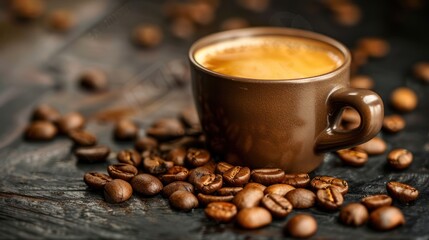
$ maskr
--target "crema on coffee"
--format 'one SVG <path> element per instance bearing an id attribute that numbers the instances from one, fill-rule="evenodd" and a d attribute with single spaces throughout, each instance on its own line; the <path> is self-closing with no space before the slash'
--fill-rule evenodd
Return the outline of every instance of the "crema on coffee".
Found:
<path id="1" fill-rule="evenodd" d="M 237 38 L 214 43 L 197 50 L 194 57 L 197 62 L 204 67 L 215 72 L 231 76 L 263 80 L 279 80 L 296 79 L 316 76 L 331 72 L 343 64 L 344 60 L 343 54 L 336 48 L 326 43 L 316 40 L 301 37 L 283 36 L 254 36 Z"/>

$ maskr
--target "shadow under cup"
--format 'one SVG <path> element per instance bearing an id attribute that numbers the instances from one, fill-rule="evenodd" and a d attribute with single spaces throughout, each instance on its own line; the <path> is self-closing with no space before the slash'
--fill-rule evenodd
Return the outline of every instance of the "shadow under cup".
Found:
<path id="1" fill-rule="evenodd" d="M 311 32 L 294 29 L 264 27 L 266 28 L 252 28 L 229 31 L 210 35 L 199 40 L 191 47 L 189 54 L 191 65 L 193 95 L 203 129 L 206 135 L 208 147 L 219 160 L 238 165 L 244 165 L 253 168 L 282 168 L 288 173 L 300 173 L 312 171 L 321 163 L 326 152 L 354 146 L 367 141 L 375 136 L 381 128 L 383 116 L 383 103 L 379 96 L 370 90 L 349 88 L 349 72 L 351 57 L 347 48 L 335 40 L 325 36 Z M 315 40 L 328 44 L 336 49 L 342 54 L 343 60 L 340 66 L 329 72 L 320 75 L 293 79 L 260 79 L 231 76 L 207 69 L 195 59 L 195 54 L 201 49 L 216 43 L 253 36 L 289 36 Z M 354 107 L 361 115 L 361 125 L 355 129 L 344 131 L 339 129 L 337 123 L 344 107 Z"/>

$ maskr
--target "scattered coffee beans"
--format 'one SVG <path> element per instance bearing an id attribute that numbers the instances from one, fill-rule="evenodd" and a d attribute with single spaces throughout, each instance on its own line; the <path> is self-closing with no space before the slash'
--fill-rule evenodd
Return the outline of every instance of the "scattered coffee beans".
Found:
<path id="1" fill-rule="evenodd" d="M 177 38 L 186 40 L 192 38 L 195 34 L 196 30 L 193 22 L 189 19 L 185 17 L 178 17 L 172 20 L 170 27 L 170 30 L 173 36 Z"/>
<path id="2" fill-rule="evenodd" d="M 264 191 L 267 187 L 259 183 L 258 183 L 251 182 L 247 184 L 246 183 L 245 188 L 256 188 L 262 191 Z"/>
<path id="3" fill-rule="evenodd" d="M 250 178 L 250 169 L 247 167 L 245 167 L 236 166 L 224 172 L 223 176 L 222 176 L 224 181 L 227 185 L 237 187 L 245 185 L 249 180 Z"/>
<path id="4" fill-rule="evenodd" d="M 284 231 L 285 235 L 298 238 L 306 238 L 310 237 L 316 233 L 317 231 L 317 223 L 315 219 L 311 216 L 306 214 L 298 214 L 294 216 L 285 224 Z"/>
<path id="5" fill-rule="evenodd" d="M 262 227 L 267 225 L 271 223 L 272 221 L 272 217 L 269 211 L 264 208 L 260 207 L 249 207 L 251 208 L 247 208 L 240 210 L 237 216 L 237 223 L 242 227 L 246 229 L 254 229 Z"/>
<path id="6" fill-rule="evenodd" d="M 41 0 L 12 0 L 11 3 L 11 9 L 15 16 L 19 19 L 30 20 L 35 19 L 41 16 L 43 13 L 45 9 L 45 5 L 43 1 Z"/>
<path id="7" fill-rule="evenodd" d="M 115 179 L 121 179 L 126 181 L 130 181 L 138 172 L 138 169 L 132 165 L 123 163 L 119 163 L 119 164 L 108 165 L 107 170 L 110 176 Z"/>
<path id="8" fill-rule="evenodd" d="M 395 169 L 400 170 L 407 168 L 410 166 L 413 160 L 413 154 L 407 150 L 402 148 L 398 148 L 400 149 L 395 149 L 393 150 L 388 154 L 387 159 L 389 166 Z"/>
<path id="9" fill-rule="evenodd" d="M 341 119 L 343 122 L 352 123 L 360 124 L 361 119 L 359 114 L 355 109 L 351 108 L 347 107 L 349 108 L 345 108 L 342 114 Z"/>
<path id="10" fill-rule="evenodd" d="M 369 155 L 379 155 L 385 153 L 386 149 L 387 149 L 387 145 L 385 141 L 379 137 L 375 137 L 370 140 L 360 145 L 356 146 L 356 149 L 360 149 L 364 151 Z"/>
<path id="11" fill-rule="evenodd" d="M 223 187 L 220 189 L 216 191 L 217 195 L 224 196 L 234 195 L 234 196 L 244 188 L 241 187 Z"/>
<path id="12" fill-rule="evenodd" d="M 387 206 L 376 209 L 370 215 L 370 222 L 372 227 L 378 230 L 382 230 L 383 231 L 392 229 L 404 224 L 405 220 L 401 210 L 395 207 L 390 206 Z"/>
<path id="13" fill-rule="evenodd" d="M 289 192 L 294 189 L 296 188 L 292 186 L 287 184 L 274 184 L 265 188 L 264 193 L 267 194 L 276 194 L 282 196 L 284 196 Z"/>
<path id="14" fill-rule="evenodd" d="M 157 46 L 161 43 L 163 39 L 163 35 L 162 31 L 159 26 L 153 25 L 143 25 L 136 28 L 135 28 L 133 32 L 133 36 L 132 36 L 135 43 L 140 46 L 148 48 L 152 48 Z"/>
<path id="15" fill-rule="evenodd" d="M 399 115 L 398 115 L 394 114 L 396 115 L 385 116 L 383 122 L 383 129 L 388 132 L 391 133 L 396 133 L 404 129 L 406 124 L 404 119 Z"/>
<path id="16" fill-rule="evenodd" d="M 258 169 L 252 170 L 251 175 L 252 180 L 257 183 L 259 183 L 265 185 L 270 185 L 282 182 L 284 178 L 285 174 L 283 170 L 275 168 L 268 168 L 264 169 Z"/>
<path id="17" fill-rule="evenodd" d="M 66 10 L 61 9 L 53 11 L 50 15 L 49 20 L 50 27 L 54 30 L 62 32 L 64 32 L 72 28 L 75 23 L 75 19 L 72 13 Z"/>
<path id="18" fill-rule="evenodd" d="M 124 119 L 117 122 L 114 129 L 114 135 L 117 140 L 133 140 L 137 137 L 138 131 L 139 130 L 137 126 L 133 121 L 125 119 Z"/>
<path id="19" fill-rule="evenodd" d="M 310 208 L 314 206 L 316 201 L 316 196 L 312 191 L 302 188 L 298 188 L 290 191 L 285 196 L 288 201 L 292 204 L 293 208 L 300 209 Z"/>
<path id="20" fill-rule="evenodd" d="M 38 106 L 37 106 L 33 112 L 32 116 L 32 120 L 36 120 L 47 121 L 54 123 L 61 117 L 60 113 L 54 108 L 48 105 L 43 104 Z"/>
<path id="21" fill-rule="evenodd" d="M 369 216 L 368 211 L 365 207 L 365 206 L 359 203 L 350 203 L 341 209 L 339 217 L 340 220 L 343 224 L 353 226 L 355 227 L 360 226 L 366 223 L 368 219 Z"/>
<path id="22" fill-rule="evenodd" d="M 418 98 L 416 94 L 412 89 L 405 87 L 399 87 L 393 91 L 390 97 L 390 100 L 393 107 L 397 110 L 403 112 L 409 112 L 413 110 L 417 107 L 418 102 Z"/>
<path id="23" fill-rule="evenodd" d="M 426 83 L 429 83 L 429 62 L 419 62 L 413 66 L 413 70 L 415 77 L 421 80 Z"/>
<path id="24" fill-rule="evenodd" d="M 368 160 L 368 156 L 366 152 L 357 148 L 353 148 L 355 149 L 346 149 L 338 150 L 337 153 L 339 157 L 342 161 L 344 164 L 349 165 L 355 167 L 360 167 L 364 165 Z"/>
<path id="25" fill-rule="evenodd" d="M 346 26 L 353 26 L 359 23 L 362 17 L 361 10 L 358 5 L 348 1 L 342 1 L 341 4 L 337 4 L 331 7 L 331 11 L 333 12 L 333 16 L 336 22 L 341 25 Z"/>
<path id="26" fill-rule="evenodd" d="M 185 148 L 181 147 L 178 147 L 173 149 L 167 154 L 166 159 L 168 161 L 172 161 L 175 165 L 179 166 L 183 166 L 185 164 L 185 160 L 187 152 Z"/>
<path id="27" fill-rule="evenodd" d="M 316 197 L 318 205 L 322 208 L 326 210 L 336 210 L 341 207 L 344 201 L 343 195 L 339 192 L 337 188 L 331 186 L 327 188 L 323 189 L 319 189 L 316 194 Z"/>
<path id="28" fill-rule="evenodd" d="M 266 11 L 267 9 L 270 5 L 271 1 L 269 0 L 239 0 L 238 3 L 244 8 L 251 11 L 260 13 Z"/>
<path id="29" fill-rule="evenodd" d="M 139 174 L 137 175 L 131 179 L 130 183 L 131 183 L 132 187 L 136 192 L 146 196 L 153 196 L 161 192 L 163 188 L 161 181 L 157 178 L 149 174 Z M 130 166 L 132 165 L 127 165 Z"/>
<path id="30" fill-rule="evenodd" d="M 400 202 L 407 203 L 416 200 L 419 194 L 419 191 L 415 188 L 409 185 L 399 182 L 395 182 L 391 181 L 393 182 L 388 182 L 386 186 L 388 193 L 395 199 L 399 200 Z"/>
<path id="31" fill-rule="evenodd" d="M 209 152 L 207 150 L 203 149 L 200 149 L 192 148 L 187 151 L 186 160 L 187 163 L 194 167 L 198 167 L 202 166 L 210 161 L 211 157 Z"/>
<path id="32" fill-rule="evenodd" d="M 211 219 L 217 222 L 229 222 L 235 217 L 237 213 L 237 209 L 235 205 L 227 202 L 213 202 L 208 204 L 204 210 L 206 216 Z"/>
<path id="33" fill-rule="evenodd" d="M 374 85 L 374 82 L 371 77 L 364 75 L 355 75 L 357 76 L 353 76 L 350 80 L 350 85 L 352 88 L 369 89 L 373 89 Z"/>
<path id="34" fill-rule="evenodd" d="M 232 202 L 240 209 L 249 208 L 258 206 L 260 202 L 264 195 L 263 191 L 259 189 L 251 187 L 246 187 L 241 191 L 236 194 Z"/>
<path id="35" fill-rule="evenodd" d="M 348 185 L 347 181 L 329 176 L 315 176 L 310 183 L 313 189 L 323 189 L 332 186 L 337 188 L 342 195 L 346 194 L 348 190 Z"/>
<path id="36" fill-rule="evenodd" d="M 94 92 L 98 92 L 106 90 L 108 86 L 108 82 L 107 77 L 105 72 L 100 69 L 94 68 L 92 68 L 84 71 L 79 78 L 79 83 L 81 87 L 88 91 Z"/>
<path id="37" fill-rule="evenodd" d="M 117 160 L 121 163 L 129 164 L 134 166 L 137 167 L 141 165 L 142 161 L 140 154 L 136 151 L 132 149 L 128 149 L 126 150 L 121 150 L 117 155 Z"/>
<path id="38" fill-rule="evenodd" d="M 85 124 L 85 120 L 83 116 L 79 113 L 75 112 L 71 112 L 63 116 L 58 120 L 57 124 L 59 129 L 62 133 L 66 133 L 66 134 L 72 130 L 76 130 L 81 129 L 83 128 Z"/>
<path id="39" fill-rule="evenodd" d="M 107 182 L 104 187 L 104 196 L 106 201 L 110 203 L 119 203 L 123 202 L 127 200 L 132 197 L 133 190 L 130 184 L 127 182 L 121 179 L 114 179 L 114 180 Z"/>
<path id="40" fill-rule="evenodd" d="M 86 147 L 89 146 L 93 146 L 97 144 L 97 140 L 95 136 L 92 134 L 86 131 L 82 130 L 73 130 L 68 133 L 68 137 L 73 141 L 75 145 L 80 146 Z"/>
<path id="41" fill-rule="evenodd" d="M 216 173 L 223 175 L 226 171 L 227 171 L 234 167 L 234 166 L 228 163 L 224 162 L 220 162 L 218 163 L 217 164 L 215 169 Z"/>
<path id="42" fill-rule="evenodd" d="M 222 31 L 232 30 L 237 29 L 245 28 L 249 26 L 249 25 L 248 21 L 242 18 L 237 17 L 234 17 L 227 19 L 222 22 L 221 27 L 220 27 Z"/>
<path id="43" fill-rule="evenodd" d="M 79 161 L 88 163 L 105 162 L 107 158 L 110 153 L 110 149 L 108 147 L 104 146 L 95 146 L 93 147 L 82 147 L 78 148 L 75 150 L 75 154 Z"/>
<path id="44" fill-rule="evenodd" d="M 174 166 L 168 170 L 166 174 L 165 174 L 160 177 L 162 182 L 165 184 L 168 184 L 172 182 L 179 181 L 185 181 L 188 177 L 190 173 L 188 169 L 182 166 Z"/>
<path id="45" fill-rule="evenodd" d="M 281 218 L 286 217 L 292 210 L 292 204 L 284 197 L 280 195 L 274 194 L 267 194 L 262 198 L 261 202 L 262 206 L 269 210 L 274 217 Z"/>
<path id="46" fill-rule="evenodd" d="M 51 140 L 55 137 L 57 133 L 57 129 L 55 125 L 53 123 L 46 121 L 35 121 L 30 124 L 27 128 L 25 132 L 25 135 L 26 139 L 31 140 L 36 140 L 40 141 L 40 140 L 44 141 Z"/>
<path id="47" fill-rule="evenodd" d="M 386 206 L 390 206 L 392 203 L 392 198 L 387 195 L 383 194 L 379 194 L 381 195 L 373 195 L 365 197 L 361 200 L 361 203 L 369 210 L 373 210 L 382 207 Z"/>
<path id="48" fill-rule="evenodd" d="M 171 161 L 170 164 L 158 156 L 147 156 L 149 157 L 145 157 L 143 161 L 143 166 L 144 170 L 151 174 L 158 175 L 156 174 L 161 174 L 167 172 L 168 169 L 174 165 Z"/>
<path id="49" fill-rule="evenodd" d="M 169 198 L 170 205 L 174 208 L 183 211 L 189 211 L 197 207 L 198 207 L 198 199 L 192 193 L 188 191 L 178 190 L 171 194 Z"/>
<path id="50" fill-rule="evenodd" d="M 200 204 L 201 205 L 205 206 L 213 202 L 230 202 L 233 200 L 234 196 L 232 195 L 221 196 L 213 195 L 208 195 L 200 193 L 197 196 L 198 199 Z"/>
<path id="51" fill-rule="evenodd" d="M 377 58 L 381 58 L 387 55 L 390 49 L 389 43 L 386 41 L 380 38 L 372 37 L 366 37 L 368 38 L 363 38 L 358 41 L 358 47 L 364 51 L 365 51 L 368 56 L 370 57 Z"/>
<path id="52" fill-rule="evenodd" d="M 284 178 L 282 182 L 283 184 L 287 184 L 292 186 L 296 188 L 304 188 L 308 186 L 310 182 L 310 178 L 308 174 L 304 173 L 300 174 L 285 174 Z"/>
<path id="53" fill-rule="evenodd" d="M 222 176 L 218 174 L 217 175 L 212 173 L 206 173 L 196 179 L 195 180 L 195 187 L 201 192 L 205 194 L 210 194 L 215 192 L 221 188 L 223 183 Z"/>
<path id="54" fill-rule="evenodd" d="M 184 136 L 185 130 L 183 125 L 178 119 L 174 118 L 165 118 L 157 121 L 149 128 L 146 130 L 146 134 L 149 136 L 154 138 L 160 141 L 164 141 L 171 140 Z"/>
<path id="55" fill-rule="evenodd" d="M 89 188 L 97 190 L 103 189 L 106 183 L 112 181 L 113 179 L 108 175 L 103 173 L 93 172 L 89 172 L 84 174 L 84 181 Z"/>
<path id="56" fill-rule="evenodd" d="M 173 193 L 176 191 L 180 190 L 187 191 L 193 193 L 194 193 L 194 189 L 193 185 L 187 182 L 181 181 L 175 181 L 177 182 L 173 182 L 165 186 L 162 191 L 162 195 L 167 198 Z"/>
<path id="57" fill-rule="evenodd" d="M 156 139 L 149 137 L 145 137 L 138 139 L 135 144 L 135 149 L 141 152 L 145 152 L 144 151 L 156 149 L 158 146 L 158 142 Z"/>

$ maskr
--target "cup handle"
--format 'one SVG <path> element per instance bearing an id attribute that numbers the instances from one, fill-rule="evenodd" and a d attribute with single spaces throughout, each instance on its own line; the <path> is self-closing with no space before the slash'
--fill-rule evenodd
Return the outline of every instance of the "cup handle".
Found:
<path id="1" fill-rule="evenodd" d="M 327 102 L 329 111 L 328 116 L 328 127 L 317 137 L 315 147 L 315 152 L 323 152 L 334 151 L 339 149 L 348 148 L 360 144 L 369 140 L 375 136 L 381 129 L 384 112 L 383 103 L 379 95 L 370 90 L 350 88 L 341 88 L 330 94 Z M 345 107 L 353 107 L 359 113 L 361 120 L 360 124 L 357 128 L 347 131 L 339 130 L 337 122 L 344 108 Z"/>

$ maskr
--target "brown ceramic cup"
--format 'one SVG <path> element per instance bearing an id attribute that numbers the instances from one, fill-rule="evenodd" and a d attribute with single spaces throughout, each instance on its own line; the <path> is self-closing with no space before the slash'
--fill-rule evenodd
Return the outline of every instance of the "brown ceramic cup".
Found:
<path id="1" fill-rule="evenodd" d="M 319 166 L 324 157 L 324 153 L 354 146 L 367 141 L 375 136 L 380 130 L 384 113 L 382 101 L 378 95 L 370 90 L 349 88 L 350 54 L 346 47 L 332 38 L 311 32 L 293 29 L 264 27 L 235 30 L 210 35 L 195 42 L 191 48 L 189 54 L 191 65 L 193 95 L 209 148 L 219 159 L 235 164 L 245 165 L 255 168 L 272 167 L 281 168 L 290 173 L 299 173 L 312 171 Z M 258 36 L 263 35 L 295 36 L 313 39 L 327 43 L 336 48 L 344 55 L 344 63 L 333 71 L 318 76 L 298 79 L 276 80 L 260 80 L 224 75 L 205 68 L 195 60 L 194 55 L 197 50 L 212 43 L 241 37 Z M 354 107 L 361 115 L 361 123 L 356 129 L 346 131 L 339 128 L 338 123 L 344 107 Z"/>

